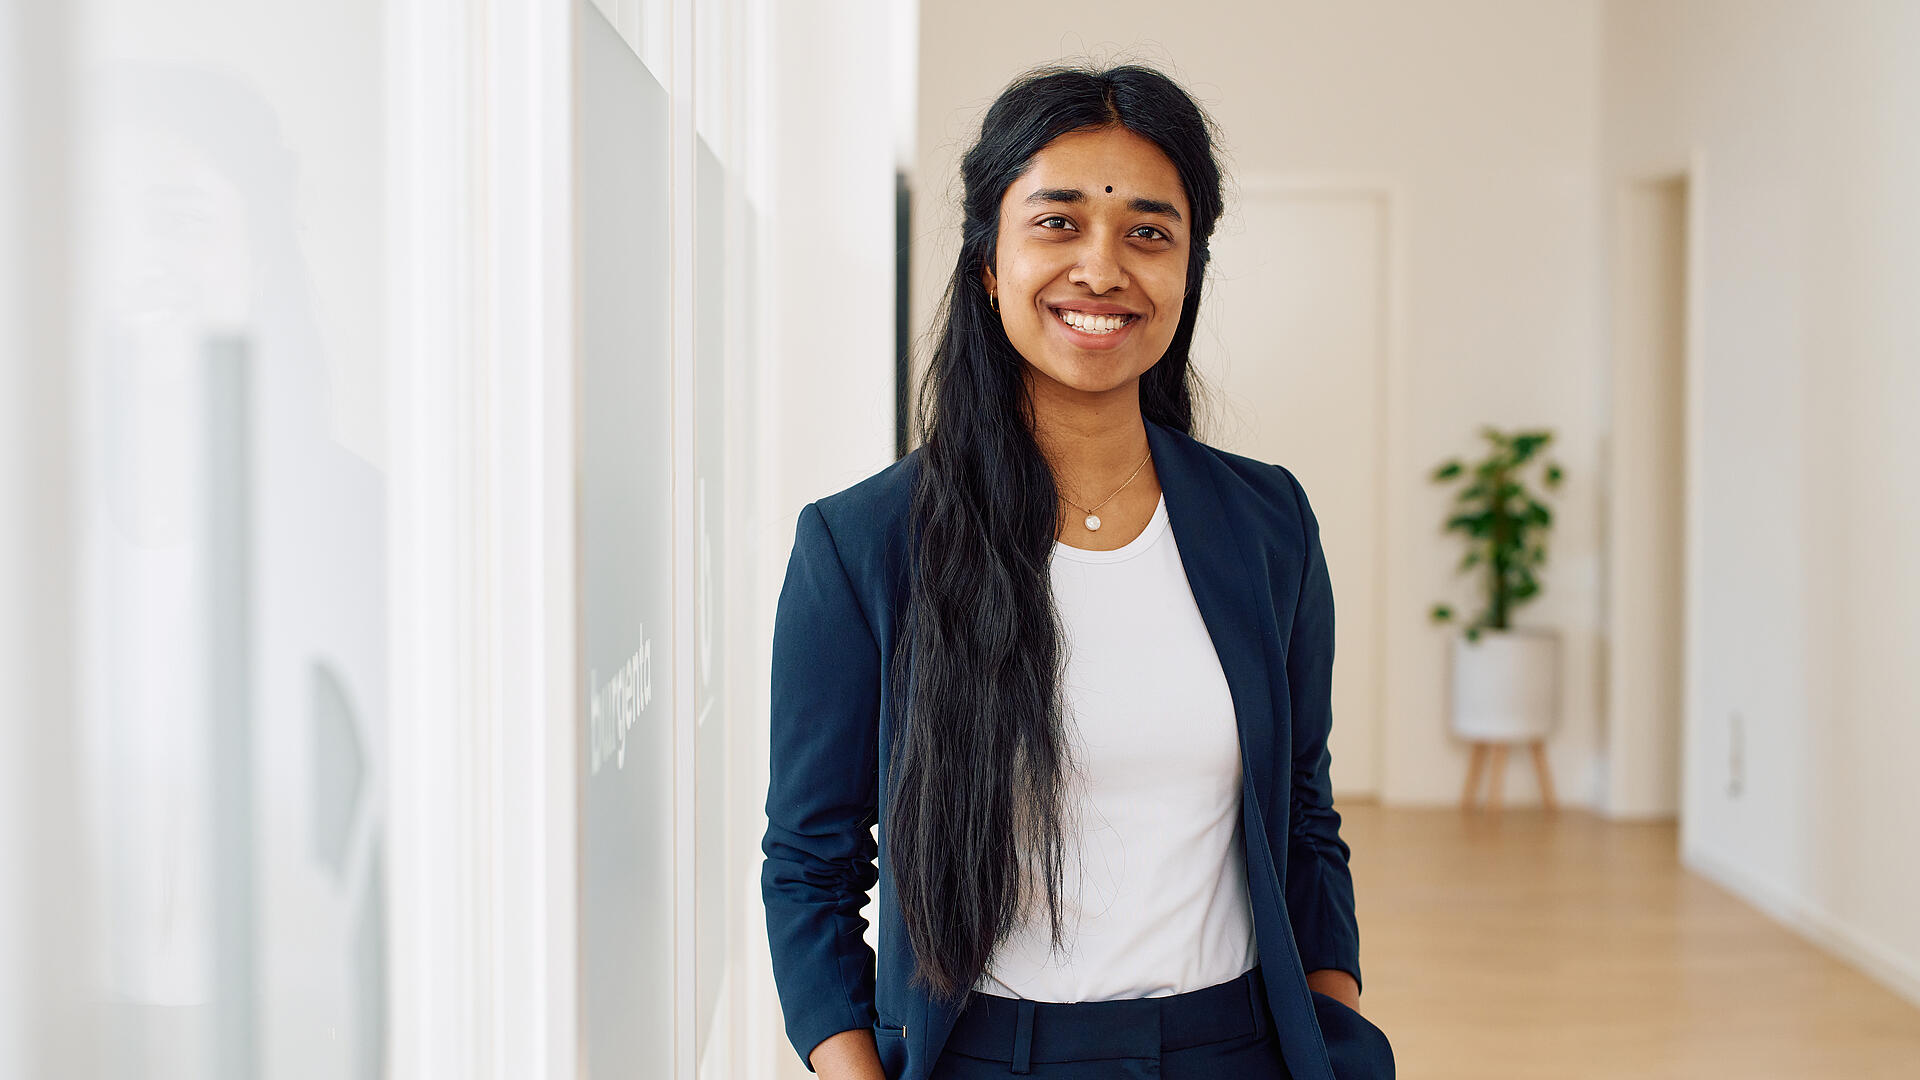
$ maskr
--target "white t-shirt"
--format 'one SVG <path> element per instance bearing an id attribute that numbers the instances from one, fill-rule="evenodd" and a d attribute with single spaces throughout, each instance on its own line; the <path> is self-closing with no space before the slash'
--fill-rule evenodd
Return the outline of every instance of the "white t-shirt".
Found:
<path id="1" fill-rule="evenodd" d="M 1068 788 L 1063 905 L 1063 954 L 1051 954 L 1044 892 L 1031 894 L 1022 924 L 999 948 L 973 989 L 986 994 L 1061 1002 L 1168 996 L 1230 981 L 1254 966 L 1257 959 L 1240 839 L 1242 766 L 1234 708 L 1225 675 L 1189 587 L 1163 497 L 1141 535 L 1117 550 L 1090 551 L 1055 542 L 1051 564 L 1052 587 L 1068 637 L 1064 688 L 1077 771 Z"/>

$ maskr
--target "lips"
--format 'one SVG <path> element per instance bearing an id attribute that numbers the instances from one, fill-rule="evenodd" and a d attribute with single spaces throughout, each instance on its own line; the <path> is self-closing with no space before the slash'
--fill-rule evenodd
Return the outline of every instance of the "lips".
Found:
<path id="1" fill-rule="evenodd" d="M 1087 314 L 1120 315 L 1139 315 L 1136 311 L 1117 304 L 1088 302 L 1071 302 L 1066 304 L 1046 305 L 1056 310 L 1080 312 Z"/>

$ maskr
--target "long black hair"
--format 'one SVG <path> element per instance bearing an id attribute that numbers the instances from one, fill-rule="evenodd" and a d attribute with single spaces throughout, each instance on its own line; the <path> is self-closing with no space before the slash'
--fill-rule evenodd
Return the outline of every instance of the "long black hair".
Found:
<path id="1" fill-rule="evenodd" d="M 990 306 L 981 268 L 994 266 L 1002 197 L 1039 151 L 1059 135 L 1121 126 L 1157 144 L 1176 168 L 1192 211 L 1186 291 L 1178 326 L 1166 353 L 1139 379 L 1142 416 L 1185 432 L 1193 431 L 1194 385 L 1189 359 L 1213 230 L 1223 208 L 1214 123 L 1175 81 L 1150 67 L 1127 64 L 1102 69 L 1057 64 L 1026 71 L 997 97 L 961 163 L 963 215 L 961 250 L 935 322 L 942 327 L 920 392 L 921 460 L 913 485 L 910 526 L 913 571 L 893 659 L 892 788 L 883 824 L 894 891 L 916 961 L 915 983 L 952 1001 L 970 989 L 1038 886 L 1044 886 L 1054 948 L 1060 947 L 1066 777 L 1071 767 L 1060 686 L 1065 657 L 1048 568 L 1060 513 L 1055 478 L 1036 441 L 1023 359 Z"/>

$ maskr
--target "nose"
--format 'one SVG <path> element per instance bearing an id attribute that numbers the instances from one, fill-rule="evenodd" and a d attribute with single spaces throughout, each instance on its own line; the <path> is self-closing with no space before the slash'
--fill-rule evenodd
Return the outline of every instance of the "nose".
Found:
<path id="1" fill-rule="evenodd" d="M 1117 287 L 1122 287 L 1127 284 L 1127 276 L 1109 243 L 1097 242 L 1086 247 L 1084 257 L 1068 274 L 1068 279 L 1087 288 L 1098 295 Z"/>

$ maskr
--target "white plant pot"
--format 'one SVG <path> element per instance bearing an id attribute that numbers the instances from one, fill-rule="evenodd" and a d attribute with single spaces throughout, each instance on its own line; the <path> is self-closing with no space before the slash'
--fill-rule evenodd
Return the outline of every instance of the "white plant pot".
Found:
<path id="1" fill-rule="evenodd" d="M 1471 740 L 1494 742 L 1526 742 L 1543 738 L 1557 729 L 1559 718 L 1560 637 L 1558 631 L 1541 628 L 1512 628 L 1505 630 L 1481 629 L 1479 642 L 1469 642 L 1463 633 L 1452 641 L 1453 690 L 1452 695 L 1452 727 L 1455 734 Z"/>

